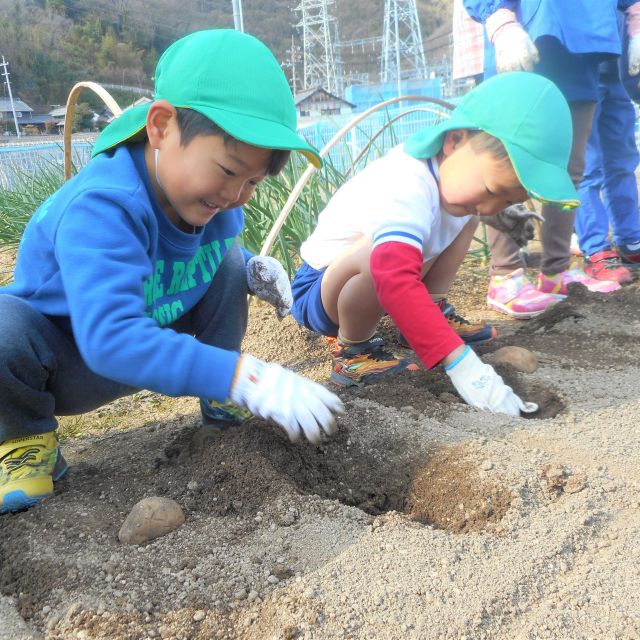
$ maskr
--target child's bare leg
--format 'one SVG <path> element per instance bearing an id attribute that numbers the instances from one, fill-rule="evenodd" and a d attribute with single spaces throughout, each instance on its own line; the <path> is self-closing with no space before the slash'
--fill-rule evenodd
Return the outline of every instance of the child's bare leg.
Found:
<path id="1" fill-rule="evenodd" d="M 445 296 L 450 288 L 461 265 L 467 253 L 478 223 L 477 218 L 471 218 L 460 233 L 444 251 L 428 265 L 423 281 L 430 294 L 436 296 Z"/>
<path id="2" fill-rule="evenodd" d="M 362 238 L 328 267 L 323 277 L 321 292 L 323 305 L 330 319 L 339 326 L 341 337 L 354 342 L 367 340 L 375 333 L 376 327 L 384 312 L 378 300 L 370 270 L 370 258 L 372 243 L 371 238 Z"/>

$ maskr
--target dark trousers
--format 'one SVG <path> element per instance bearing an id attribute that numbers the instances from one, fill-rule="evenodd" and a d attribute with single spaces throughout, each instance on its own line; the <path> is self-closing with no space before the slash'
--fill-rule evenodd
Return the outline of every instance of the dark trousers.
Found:
<path id="1" fill-rule="evenodd" d="M 534 71 L 554 82 L 566 98 L 571 111 L 573 134 L 573 143 L 568 166 L 568 171 L 574 184 L 578 188 L 584 174 L 586 146 L 591 130 L 598 94 L 598 76 L 599 56 L 574 55 L 554 38 L 545 36 L 536 40 L 541 60 L 535 67 Z M 570 245 L 576 210 L 567 211 L 551 205 L 543 205 L 541 211 L 544 221 L 541 228 L 543 251 L 541 270 L 545 275 L 555 275 L 569 268 L 571 258 Z M 507 235 L 490 227 L 486 231 L 491 254 L 490 270 L 492 275 L 503 275 L 521 267 L 526 266 L 516 242 Z M 487 69 L 486 77 L 493 74 L 496 69 Z"/>
<path id="2" fill-rule="evenodd" d="M 130 395 L 140 390 L 95 374 L 86 366 L 73 338 L 55 323 L 22 299 L 7 295 L 0 295 L 0 442 L 9 439 L 52 431 L 57 428 L 56 416 L 80 414 L 94 409 L 120 397 Z M 243 254 L 237 244 L 229 249 L 206 294 L 194 308 L 169 327 L 179 332 L 192 334 L 203 343 L 238 352 L 246 330 L 248 313 L 246 272 Z"/>

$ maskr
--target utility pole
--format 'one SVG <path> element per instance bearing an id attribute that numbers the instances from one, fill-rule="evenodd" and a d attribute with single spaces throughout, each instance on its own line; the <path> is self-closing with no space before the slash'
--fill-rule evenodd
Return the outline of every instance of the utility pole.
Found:
<path id="1" fill-rule="evenodd" d="M 291 58 L 292 80 L 292 93 L 295 100 L 296 90 L 296 50 L 294 36 L 292 33 L 291 40 Z"/>
<path id="2" fill-rule="evenodd" d="M 426 77 L 426 63 L 415 0 L 385 0 L 382 60 L 381 61 L 381 78 L 383 82 L 397 81 L 399 95 L 401 90 L 402 79 L 421 78 Z"/>
<path id="3" fill-rule="evenodd" d="M 283 62 L 281 66 L 285 69 L 291 68 L 291 85 L 292 93 L 295 99 L 297 91 L 297 80 L 296 67 L 301 51 L 300 47 L 295 44 L 295 37 L 292 33 L 291 40 L 291 47 L 284 52 L 288 57 L 288 62 Z"/>
<path id="4" fill-rule="evenodd" d="M 0 67 L 2 67 L 3 71 L 0 75 L 2 75 L 5 77 L 5 81 L 7 88 L 16 131 L 16 136 L 20 139 L 20 132 L 17 119 L 11 88 L 9 78 L 9 73 L 7 69 L 9 63 L 5 59 L 3 54 L 2 59 L 2 63 L 0 63 Z"/>
<path id="5" fill-rule="evenodd" d="M 244 32 L 243 16 L 242 7 L 242 0 L 232 0 L 233 13 L 234 21 L 234 28 L 240 32 Z"/>

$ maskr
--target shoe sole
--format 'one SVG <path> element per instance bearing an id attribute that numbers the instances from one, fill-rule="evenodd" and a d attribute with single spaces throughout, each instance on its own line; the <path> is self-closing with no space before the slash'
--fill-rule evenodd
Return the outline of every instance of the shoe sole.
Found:
<path id="1" fill-rule="evenodd" d="M 619 279 L 601 278 L 597 276 L 592 273 L 590 273 L 585 270 L 588 276 L 596 280 L 601 281 L 606 281 L 615 282 L 620 285 L 627 284 L 633 282 L 633 276 L 630 272 L 628 277 L 623 277 Z M 587 288 L 589 288 L 586 284 Z"/>
<path id="2" fill-rule="evenodd" d="M 45 476 L 41 478 L 32 478 L 12 483 L 12 490 L 2 496 L 2 500 L 0 504 L 0 513 L 13 512 L 20 511 L 31 507 L 38 503 L 42 499 L 53 495 L 53 480 L 51 476 Z"/>
<path id="3" fill-rule="evenodd" d="M 0 503 L 0 514 L 4 514 L 10 512 L 18 512 L 33 507 L 41 500 L 54 495 L 53 482 L 62 478 L 70 468 L 59 449 L 52 476 L 45 476 L 38 478 L 30 478 L 12 483 L 12 490 L 1 496 Z"/>
<path id="4" fill-rule="evenodd" d="M 550 305 L 543 310 L 532 312 L 516 312 L 501 303 L 491 302 L 487 299 L 487 304 L 489 308 L 516 319 L 526 320 L 540 316 L 549 308 L 555 305 Z M 558 293 L 553 295 L 559 295 Z"/>
<path id="5" fill-rule="evenodd" d="M 343 376 L 333 370 L 330 376 L 330 381 L 338 386 L 345 388 L 353 386 L 362 386 L 374 382 L 380 378 L 387 376 L 394 373 L 398 373 L 398 369 L 389 369 L 388 371 L 372 374 L 371 373 L 366 375 L 366 379 L 360 381 L 356 381 L 346 376 Z M 418 370 L 418 366 L 414 363 L 403 369 L 406 371 L 414 371 Z"/>
<path id="6" fill-rule="evenodd" d="M 497 331 L 495 327 L 493 327 L 491 336 L 487 338 L 475 340 L 471 338 L 466 338 L 459 334 L 457 334 L 463 341 L 466 345 L 474 346 L 478 346 L 491 343 L 497 338 Z"/>

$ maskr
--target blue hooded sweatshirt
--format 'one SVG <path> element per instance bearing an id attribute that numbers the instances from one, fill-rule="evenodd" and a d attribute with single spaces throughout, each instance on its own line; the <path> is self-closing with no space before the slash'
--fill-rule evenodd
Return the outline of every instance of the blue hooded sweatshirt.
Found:
<path id="1" fill-rule="evenodd" d="M 41 205 L 26 227 L 19 249 L 14 281 L 0 290 L 0 295 L 7 294 L 23 299 L 72 334 L 88 367 L 97 374 L 134 387 L 150 389 L 171 396 L 188 395 L 224 401 L 229 393 L 239 354 L 203 344 L 189 335 L 178 333 L 167 327 L 191 309 L 203 297 L 227 250 L 236 240 L 243 227 L 243 215 L 240 208 L 220 212 L 194 235 L 181 231 L 168 219 L 158 202 L 147 173 L 142 144 L 121 146 L 99 155 Z"/>

